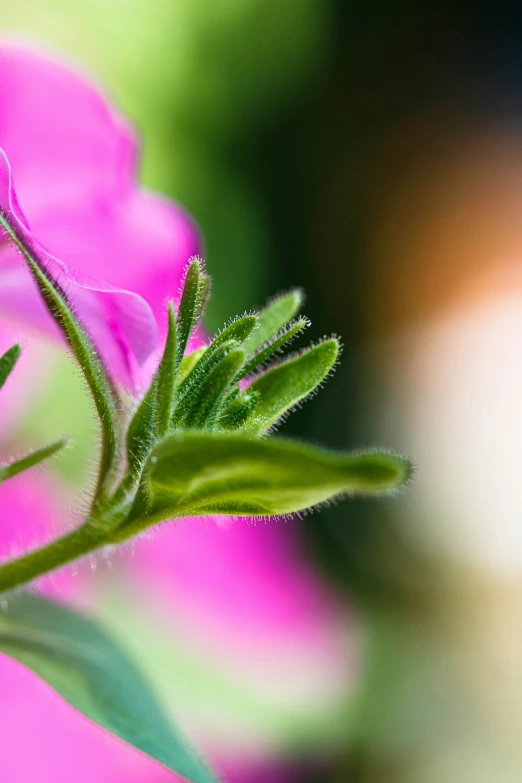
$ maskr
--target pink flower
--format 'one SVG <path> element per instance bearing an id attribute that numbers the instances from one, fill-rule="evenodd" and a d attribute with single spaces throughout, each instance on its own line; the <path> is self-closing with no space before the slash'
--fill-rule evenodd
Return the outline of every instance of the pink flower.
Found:
<path id="1" fill-rule="evenodd" d="M 352 664 L 347 654 L 345 618 L 300 552 L 296 525 L 275 521 L 267 525 L 242 522 L 221 526 L 211 519 L 161 527 L 152 541 L 137 543 L 134 558 L 126 551 L 116 559 L 113 574 L 93 575 L 85 564 L 75 579 L 69 571 L 47 581 L 44 588 L 87 606 L 107 621 L 145 668 L 172 714 L 233 782 L 278 778 L 275 771 L 285 753 L 280 727 L 286 721 L 293 731 L 289 746 L 314 734 L 314 720 L 322 732 L 330 714 L 342 705 Z M 14 228 L 63 282 L 112 369 L 127 382 L 154 346 L 154 322 L 162 316 L 165 299 L 177 292 L 184 261 L 198 250 L 197 233 L 187 217 L 171 204 L 134 185 L 135 147 L 131 133 L 92 87 L 69 70 L 26 49 L 0 46 L 0 148 L 0 205 Z M 173 776 L 78 715 L 37 678 L 19 665 L 0 655 L 0 767 L 2 780 L 60 783 L 71 780 L 105 783 L 166 783 Z M 70 500 L 50 468 L 45 474 L 24 474 L 0 486 L 0 557 L 56 534 L 61 510 Z M 6 244 L 0 253 L 0 335 L 10 343 L 25 326 L 16 324 L 21 318 L 50 332 L 53 325 L 41 306 L 28 271 Z M 23 359 L 1 394 L 8 395 L 9 416 L 21 416 L 15 405 L 20 390 L 29 384 L 40 341 L 29 337 L 30 357 Z M 222 694 L 228 694 L 232 683 L 241 706 L 232 708 Z M 217 684 L 198 692 L 211 671 Z M 176 662 L 185 655 L 192 680 Z M 304 720 L 308 727 L 303 735 L 296 725 Z M 92 281 L 93 275 L 107 281 L 112 287 Z M 30 405 L 30 396 L 22 397 L 21 406 Z M 35 366 L 39 379 L 45 367 Z"/>
<path id="2" fill-rule="evenodd" d="M 163 323 L 163 302 L 177 292 L 181 267 L 200 249 L 197 231 L 191 221 L 180 209 L 164 199 L 136 186 L 136 143 L 132 131 L 90 84 L 68 69 L 25 48 L 3 45 L 0 49 L 0 208 L 16 231 L 49 268 L 68 293 L 113 374 L 128 384 L 154 348 L 157 337 L 156 322 Z M 28 271 L 6 241 L 0 253 L 0 311 L 16 319 L 23 318 L 41 330 L 54 331 L 54 324 L 46 313 Z"/>

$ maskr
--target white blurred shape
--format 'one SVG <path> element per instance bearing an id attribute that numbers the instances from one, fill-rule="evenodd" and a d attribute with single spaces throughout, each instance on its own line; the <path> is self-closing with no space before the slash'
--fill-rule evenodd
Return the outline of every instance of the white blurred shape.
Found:
<path id="1" fill-rule="evenodd" d="M 423 327 L 399 342 L 395 356 L 395 380 L 402 428 L 401 445 L 414 457 L 418 471 L 406 502 L 406 524 L 419 543 L 461 560 L 496 571 L 522 571 L 522 291 L 518 282 L 511 292 L 468 306 L 465 310 Z"/>

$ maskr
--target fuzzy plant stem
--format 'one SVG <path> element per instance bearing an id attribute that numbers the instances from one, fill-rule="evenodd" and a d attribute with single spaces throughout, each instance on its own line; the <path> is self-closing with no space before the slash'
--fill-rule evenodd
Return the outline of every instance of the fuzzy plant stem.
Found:
<path id="1" fill-rule="evenodd" d="M 6 563 L 0 567 L 0 594 L 25 585 L 44 575 L 76 560 L 98 549 L 106 543 L 107 537 L 106 532 L 91 524 L 86 523 L 79 528 L 53 541 L 41 548 Z"/>

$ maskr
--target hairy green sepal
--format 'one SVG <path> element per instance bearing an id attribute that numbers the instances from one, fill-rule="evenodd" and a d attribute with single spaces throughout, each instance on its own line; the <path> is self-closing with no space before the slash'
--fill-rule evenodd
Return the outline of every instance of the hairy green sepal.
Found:
<path id="1" fill-rule="evenodd" d="M 286 326 L 297 313 L 302 305 L 303 299 L 303 292 L 299 289 L 294 289 L 288 293 L 276 297 L 259 313 L 258 320 L 258 327 L 246 342 L 244 346 L 245 350 L 250 353 L 254 353 L 277 333 Z"/>
<path id="2" fill-rule="evenodd" d="M 178 342 L 178 365 L 181 360 L 190 338 L 203 311 L 206 299 L 209 292 L 209 280 L 204 272 L 202 263 L 199 258 L 194 258 L 188 265 L 182 286 L 182 291 L 177 318 Z"/>
<path id="3" fill-rule="evenodd" d="M 18 343 L 9 348 L 6 352 L 0 359 L 0 389 L 2 388 L 13 369 L 21 354 L 21 347 Z"/>
<path id="4" fill-rule="evenodd" d="M 337 454 L 286 439 L 254 439 L 240 434 L 185 431 L 171 434 L 154 448 L 143 471 L 140 499 L 125 524 L 135 528 L 168 518 L 222 514 L 233 516 L 273 516 L 298 512 L 325 502 L 340 495 L 379 493 L 399 489 L 408 479 L 411 471 L 408 460 L 398 455 L 383 451 Z"/>
<path id="5" fill-rule="evenodd" d="M 259 394 L 259 402 L 255 410 L 255 416 L 247 427 L 253 433 L 262 434 L 275 424 L 300 402 L 315 391 L 324 381 L 333 369 L 339 354 L 339 342 L 333 337 L 317 345 L 297 356 L 278 365 L 264 373 L 248 387 L 250 391 Z"/>

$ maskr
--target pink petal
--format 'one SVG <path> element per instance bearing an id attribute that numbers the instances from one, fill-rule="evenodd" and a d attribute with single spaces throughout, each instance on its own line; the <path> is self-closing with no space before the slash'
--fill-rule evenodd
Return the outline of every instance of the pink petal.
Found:
<path id="1" fill-rule="evenodd" d="M 0 357 L 15 344 L 20 344 L 23 352 L 0 392 L 0 411 L 1 433 L 0 450 L 3 442 L 7 442 L 10 438 L 16 427 L 27 414 L 33 400 L 37 398 L 45 389 L 50 380 L 49 361 L 39 342 L 31 339 L 27 340 L 27 330 L 22 329 L 18 324 L 7 323 L 3 322 L 0 328 Z M 38 384 L 34 382 L 38 377 Z"/>
<path id="2" fill-rule="evenodd" d="M 140 293 L 151 307 L 162 334 L 166 327 L 166 303 L 169 298 L 176 298 L 183 270 L 189 258 L 198 254 L 200 249 L 199 236 L 191 220 L 179 209 L 166 200 L 150 192 L 134 189 L 125 200 L 115 201 L 104 210 L 61 203 L 49 204 L 46 209 L 37 213 L 31 222 L 32 229 L 42 242 L 60 258 L 65 260 L 79 272 L 97 277 L 117 287 L 123 287 Z"/>
<path id="3" fill-rule="evenodd" d="M 123 118 L 111 110 L 101 93 L 71 69 L 34 50 L 3 41 L 0 50 L 0 77 L 2 88 L 0 103 L 0 144 L 5 150 L 16 174 L 18 188 L 26 210 L 30 213 L 49 201 L 88 203 L 91 199 L 105 204 L 132 189 L 136 155 L 136 146 L 133 132 Z M 46 182 L 46 189 L 36 187 Z"/>
<path id="4" fill-rule="evenodd" d="M 19 239 L 43 268 L 47 270 L 66 292 L 74 308 L 81 318 L 114 375 L 128 382 L 132 380 L 134 356 L 138 363 L 143 362 L 153 349 L 157 338 L 154 316 L 144 299 L 135 293 L 103 283 L 95 278 L 79 273 L 46 251 L 33 236 L 18 203 L 13 184 L 10 166 L 5 152 L 0 149 L 0 209 Z M 0 254 L 0 308 L 16 318 L 22 317 L 51 333 L 56 332 L 56 328 L 47 313 L 28 269 L 24 266 L 11 246 L 4 246 Z M 7 233 L 0 229 L 0 241 L 9 242 Z"/>
<path id="5" fill-rule="evenodd" d="M 2 185 L 4 207 L 12 213 L 14 222 L 67 290 L 113 374 L 129 385 L 138 368 L 151 353 L 157 338 L 154 315 L 164 335 L 164 303 L 175 296 L 186 260 L 200 251 L 200 239 L 193 223 L 178 206 L 137 187 L 135 182 L 137 153 L 134 135 L 125 121 L 110 108 L 100 92 L 76 73 L 49 58 L 24 47 L 3 43 L 0 49 L 0 76 L 3 85 L 0 100 L 0 145 L 4 150 Z M 11 317 L 28 320 L 39 329 L 53 333 L 53 325 L 43 308 L 24 268 L 14 263 L 14 252 L 3 250 L 0 261 L 0 308 Z M 22 216 L 7 168 L 11 166 L 26 220 Z"/>
<path id="6" fill-rule="evenodd" d="M 223 645 L 232 655 L 234 649 L 244 652 L 247 648 L 259 655 L 261 650 L 300 651 L 301 656 L 317 657 L 343 678 L 352 665 L 346 659 L 345 636 L 345 618 L 329 592 L 306 561 L 300 548 L 296 521 L 273 520 L 256 524 L 240 519 L 225 526 L 218 518 L 209 520 L 191 519 L 165 525 L 155 531 L 153 540 L 139 542 L 127 566 L 147 587 L 159 603 L 167 602 L 173 614 L 189 618 L 197 624 L 207 637 Z"/>

